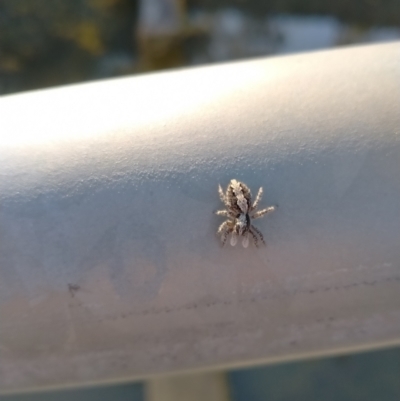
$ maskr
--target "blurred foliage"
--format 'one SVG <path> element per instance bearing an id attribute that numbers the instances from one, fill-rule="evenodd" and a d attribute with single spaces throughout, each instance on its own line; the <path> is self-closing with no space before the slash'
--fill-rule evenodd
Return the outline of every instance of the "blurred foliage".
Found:
<path id="1" fill-rule="evenodd" d="M 96 76 L 96 64 L 99 58 L 108 53 L 122 50 L 132 52 L 134 47 L 132 24 L 137 15 L 136 2 L 126 0 L 0 0 L 0 92 L 11 92 L 22 86 L 27 89 L 56 84 L 74 82 Z"/>

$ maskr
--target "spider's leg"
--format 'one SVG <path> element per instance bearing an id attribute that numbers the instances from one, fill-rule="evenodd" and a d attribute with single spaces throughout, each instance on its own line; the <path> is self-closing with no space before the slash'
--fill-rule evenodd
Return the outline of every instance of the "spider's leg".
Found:
<path id="1" fill-rule="evenodd" d="M 232 231 L 230 242 L 231 246 L 235 246 L 237 242 L 237 233 L 234 231 Z"/>
<path id="2" fill-rule="evenodd" d="M 219 191 L 219 196 L 221 200 L 224 204 L 227 209 L 229 209 L 231 206 L 230 202 L 226 194 L 225 195 L 222 188 L 219 184 L 218 193 Z"/>
<path id="3" fill-rule="evenodd" d="M 214 212 L 216 215 L 223 216 L 233 219 L 236 218 L 237 213 L 235 211 L 227 210 L 219 210 Z"/>
<path id="4" fill-rule="evenodd" d="M 222 202 L 225 204 L 227 203 L 226 198 L 226 197 L 221 186 L 222 185 L 219 185 L 218 190 L 219 196 Z"/>
<path id="5" fill-rule="evenodd" d="M 227 220 L 223 222 L 219 227 L 217 231 L 217 234 L 220 234 L 224 232 L 225 231 L 229 230 L 229 225 L 228 220 Z"/>
<path id="6" fill-rule="evenodd" d="M 215 214 L 219 216 L 224 216 L 229 217 L 230 215 L 228 211 L 226 210 L 217 210 L 219 211 L 215 211 Z"/>
<path id="7" fill-rule="evenodd" d="M 249 239 L 248 232 L 246 232 L 243 236 L 242 244 L 244 248 L 247 248 L 249 244 Z"/>
<path id="8" fill-rule="evenodd" d="M 266 245 L 265 241 L 264 240 L 263 234 L 253 225 L 251 225 L 250 232 L 252 231 L 256 233 L 257 233 L 261 240 L 264 245 Z"/>
<path id="9" fill-rule="evenodd" d="M 219 227 L 217 233 L 217 234 L 222 236 L 221 237 L 222 247 L 225 243 L 228 235 L 231 230 L 230 226 L 229 228 L 229 223 L 228 221 L 224 221 Z"/>
<path id="10" fill-rule="evenodd" d="M 252 236 L 253 240 L 254 243 L 257 248 L 258 246 L 258 238 L 254 231 L 252 229 L 253 226 L 251 226 L 248 231 Z"/>
<path id="11" fill-rule="evenodd" d="M 259 211 L 255 213 L 251 216 L 252 219 L 256 219 L 262 217 L 266 214 L 275 210 L 275 206 L 271 206 L 271 207 L 266 208 Z"/>
<path id="12" fill-rule="evenodd" d="M 260 187 L 258 193 L 254 202 L 251 208 L 251 210 L 255 210 L 258 206 L 258 205 L 262 198 L 263 191 L 262 187 Z"/>

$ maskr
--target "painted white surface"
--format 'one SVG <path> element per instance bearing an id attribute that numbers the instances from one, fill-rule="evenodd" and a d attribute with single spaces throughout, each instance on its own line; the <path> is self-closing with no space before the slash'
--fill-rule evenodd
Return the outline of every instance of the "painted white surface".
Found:
<path id="1" fill-rule="evenodd" d="M 5 391 L 37 387 L 125 380 L 174 371 L 289 359 L 400 343 L 400 72 L 399 43 L 250 61 L 107 81 L 0 98 L 0 388 Z M 217 184 L 225 186 L 232 177 L 245 181 L 254 192 L 263 185 L 265 195 L 262 205 L 278 204 L 280 209 L 258 223 L 268 244 L 267 249 L 220 247 L 215 232 L 221 220 L 212 212 L 220 207 Z"/>

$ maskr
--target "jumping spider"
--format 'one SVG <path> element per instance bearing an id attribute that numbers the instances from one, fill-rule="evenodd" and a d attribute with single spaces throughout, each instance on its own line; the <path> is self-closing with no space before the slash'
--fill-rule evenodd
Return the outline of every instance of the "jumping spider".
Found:
<path id="1" fill-rule="evenodd" d="M 220 210 L 215 212 L 216 215 L 228 217 L 218 228 L 217 234 L 221 236 L 222 245 L 224 245 L 229 234 L 231 234 L 230 244 L 235 247 L 238 235 L 243 237 L 242 243 L 243 247 L 247 248 L 249 244 L 249 235 L 252 236 L 255 246 L 258 247 L 259 238 L 265 246 L 265 242 L 262 234 L 255 226 L 251 224 L 251 220 L 263 217 L 266 214 L 275 210 L 274 205 L 258 211 L 256 210 L 261 199 L 263 191 L 261 186 L 253 204 L 251 201 L 251 192 L 247 185 L 239 181 L 232 179 L 229 184 L 225 193 L 219 184 L 219 195 L 227 210 Z"/>

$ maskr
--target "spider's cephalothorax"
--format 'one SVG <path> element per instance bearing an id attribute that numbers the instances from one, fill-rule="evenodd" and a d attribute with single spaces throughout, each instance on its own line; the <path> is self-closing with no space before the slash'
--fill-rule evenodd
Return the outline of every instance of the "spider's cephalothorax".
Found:
<path id="1" fill-rule="evenodd" d="M 222 244 L 225 244 L 228 235 L 231 234 L 230 244 L 235 247 L 238 235 L 243 237 L 242 243 L 243 247 L 247 247 L 249 243 L 249 235 L 251 235 L 256 246 L 258 246 L 259 238 L 265 246 L 265 242 L 262 234 L 251 222 L 252 219 L 256 219 L 262 217 L 276 208 L 273 206 L 257 211 L 256 210 L 261 199 L 263 191 L 261 186 L 253 204 L 251 201 L 251 192 L 247 185 L 234 179 L 230 181 L 225 194 L 219 185 L 219 195 L 221 200 L 224 204 L 226 209 L 215 212 L 218 215 L 228 217 L 220 226 L 217 232 L 221 237 Z"/>

